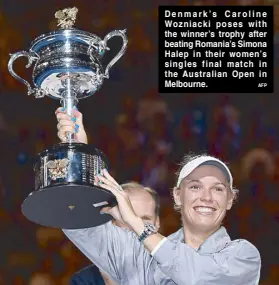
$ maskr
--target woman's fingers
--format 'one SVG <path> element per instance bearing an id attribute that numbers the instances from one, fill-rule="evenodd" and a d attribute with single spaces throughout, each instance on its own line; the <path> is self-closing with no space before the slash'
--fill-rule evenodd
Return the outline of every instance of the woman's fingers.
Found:
<path id="1" fill-rule="evenodd" d="M 72 110 L 72 114 L 77 117 L 81 117 L 82 119 L 82 113 L 78 111 L 79 110 L 75 107 L 73 107 Z M 60 107 L 56 109 L 55 114 L 56 115 L 60 113 L 62 113 L 66 114 L 66 112 L 65 108 L 61 107 Z"/>
<path id="2" fill-rule="evenodd" d="M 120 190 L 118 190 L 114 187 L 107 185 L 103 183 L 102 184 L 98 184 L 98 186 L 109 191 L 117 197 L 115 198 L 118 198 L 120 194 L 119 191 Z"/>
<path id="3" fill-rule="evenodd" d="M 64 134 L 65 136 L 65 134 L 70 132 L 71 133 L 75 133 L 75 127 L 69 125 L 68 127 L 67 125 L 65 126 L 59 127 L 58 129 L 59 133 Z"/>
<path id="4" fill-rule="evenodd" d="M 110 213 L 108 212 L 113 208 L 111 207 L 103 207 L 100 212 L 101 213 L 106 214 Z"/>
<path id="5" fill-rule="evenodd" d="M 81 112 L 78 111 L 77 108 L 74 108 L 73 110 L 73 114 L 77 119 L 78 120 L 81 122 L 82 122 L 83 117 Z"/>
<path id="6" fill-rule="evenodd" d="M 63 120 L 66 121 L 72 121 L 75 119 L 72 119 L 72 117 L 64 113 L 58 113 L 56 116 L 57 120 L 59 121 Z"/>
<path id="7" fill-rule="evenodd" d="M 67 126 L 71 126 L 71 127 L 75 128 L 75 123 L 71 120 L 65 120 L 63 119 L 62 121 L 61 119 L 57 125 L 57 129 L 59 130 L 63 125 L 63 127 Z"/>
<path id="8" fill-rule="evenodd" d="M 64 126 L 62 127 L 58 127 L 58 131 L 57 136 L 58 134 L 59 140 L 60 138 L 63 142 L 67 140 L 66 137 L 68 133 L 72 133 L 74 134 L 78 132 L 78 129 L 72 126 Z"/>
<path id="9" fill-rule="evenodd" d="M 57 135 L 59 139 L 63 142 L 66 142 L 67 140 L 67 138 L 64 133 L 58 132 Z"/>
<path id="10" fill-rule="evenodd" d="M 108 179 L 110 181 L 119 186 L 119 185 L 116 181 L 109 173 L 105 168 L 103 171 L 103 173 L 104 177 Z"/>
<path id="11" fill-rule="evenodd" d="M 102 171 L 104 175 L 102 176 L 98 175 L 95 179 L 96 183 L 101 187 L 111 192 L 115 196 L 118 203 L 119 214 L 121 219 L 129 225 L 129 221 L 133 220 L 137 216 L 135 213 L 127 192 L 123 191 L 122 187 L 114 180 L 106 170 Z M 107 212 L 113 215 L 113 212 L 112 212 L 114 208 Z"/>
<path id="12" fill-rule="evenodd" d="M 73 109 L 72 114 L 73 115 L 68 115 L 65 110 L 61 107 L 55 111 L 55 115 L 56 115 L 58 121 L 63 120 L 72 121 L 74 122 L 79 121 L 79 123 L 82 123 L 82 113 L 80 113 L 77 109 Z"/>
<path id="13" fill-rule="evenodd" d="M 64 111 L 65 113 L 64 108 L 60 107 L 56 109 L 55 114 L 56 115 L 59 113 L 64 113 Z"/>
<path id="14" fill-rule="evenodd" d="M 97 184 L 101 187 L 110 191 L 116 196 L 120 196 L 119 195 L 121 191 L 121 187 L 117 184 L 117 185 L 103 176 L 97 176 L 96 179 Z"/>
<path id="15" fill-rule="evenodd" d="M 116 181 L 108 172 L 106 169 L 104 169 L 101 171 L 101 175 L 98 175 L 98 177 L 102 177 L 103 178 L 102 182 L 107 183 L 109 185 L 113 185 L 118 188 L 121 189 L 121 187 Z"/>

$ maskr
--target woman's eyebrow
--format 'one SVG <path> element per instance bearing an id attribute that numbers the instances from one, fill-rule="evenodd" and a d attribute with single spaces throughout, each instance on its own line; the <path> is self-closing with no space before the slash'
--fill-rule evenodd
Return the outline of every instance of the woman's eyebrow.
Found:
<path id="1" fill-rule="evenodd" d="M 221 182 L 212 183 L 215 185 L 224 185 L 222 186 L 227 187 L 226 184 L 225 184 Z"/>
<path id="2" fill-rule="evenodd" d="M 196 182 L 201 183 L 201 181 L 196 179 L 186 179 L 188 183 L 192 182 Z"/>

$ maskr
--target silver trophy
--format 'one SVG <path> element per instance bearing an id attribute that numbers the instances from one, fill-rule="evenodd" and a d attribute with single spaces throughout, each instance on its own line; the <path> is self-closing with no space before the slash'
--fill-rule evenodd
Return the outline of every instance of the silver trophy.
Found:
<path id="1" fill-rule="evenodd" d="M 109 33 L 102 39 L 91 33 L 73 28 L 78 10 L 74 7 L 56 12 L 55 17 L 58 21 L 60 29 L 40 36 L 33 41 L 29 51 L 22 51 L 12 54 L 8 64 L 8 69 L 12 76 L 28 87 L 28 95 L 34 95 L 36 99 L 47 96 L 60 100 L 61 105 L 66 109 L 67 114 L 71 115 L 73 109 L 80 99 L 90 97 L 102 86 L 104 79 L 108 79 L 110 69 L 122 56 L 126 50 L 128 41 L 125 34 L 126 30 L 116 30 Z M 22 213 L 31 221 L 44 226 L 68 229 L 73 229 L 93 227 L 107 222 L 112 218 L 108 215 L 101 215 L 100 211 L 102 207 L 117 205 L 115 196 L 102 188 L 94 185 L 95 176 L 99 174 L 101 170 L 108 167 L 107 157 L 96 147 L 75 142 L 73 134 L 69 133 L 67 137 L 67 142 L 56 145 L 38 154 L 34 165 L 35 179 L 35 188 L 24 201 L 22 205 Z M 34 87 L 15 73 L 13 69 L 13 62 L 20 57 L 28 57 L 27 69 L 34 64 L 32 79 Z M 107 43 L 109 39 L 119 35 L 123 40 L 123 44 L 119 52 L 104 69 L 101 62 L 103 56 L 108 49 Z"/>

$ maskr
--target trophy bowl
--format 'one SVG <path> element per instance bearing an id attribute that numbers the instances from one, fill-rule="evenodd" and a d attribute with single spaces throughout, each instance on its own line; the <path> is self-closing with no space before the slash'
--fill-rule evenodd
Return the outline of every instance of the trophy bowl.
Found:
<path id="1" fill-rule="evenodd" d="M 128 41 L 125 34 L 126 30 L 115 30 L 106 35 L 103 40 L 94 34 L 73 28 L 78 10 L 74 7 L 56 12 L 55 16 L 58 20 L 59 30 L 41 35 L 32 42 L 29 51 L 20 51 L 11 55 L 8 65 L 8 70 L 14 78 L 27 86 L 27 94 L 40 98 L 47 96 L 59 100 L 68 115 L 72 116 L 72 111 L 80 99 L 86 98 L 94 94 L 102 86 L 104 79 L 109 79 L 109 70 L 122 56 L 126 50 Z M 100 211 L 104 206 L 111 207 L 117 205 L 115 197 L 111 192 L 94 185 L 94 179 L 104 168 L 108 168 L 108 161 L 105 155 L 98 148 L 75 141 L 73 133 L 67 133 L 67 143 L 61 143 L 41 152 L 37 157 L 34 167 L 35 177 L 35 188 L 24 201 L 22 205 L 22 211 L 26 218 L 33 222 L 44 226 L 67 229 L 75 229 L 93 227 L 107 222 L 113 218 L 109 215 L 101 215 Z M 109 39 L 119 35 L 123 41 L 121 49 L 104 69 L 102 65 L 102 58 L 108 49 L 107 43 Z M 32 75 L 32 85 L 13 71 L 13 62 L 20 57 L 28 57 L 27 69 L 34 64 Z"/>
<path id="2" fill-rule="evenodd" d="M 66 85 L 68 84 L 75 90 L 77 99 L 81 99 L 94 94 L 99 89 L 103 82 L 104 76 L 103 68 L 100 61 L 106 51 L 102 49 L 102 40 L 96 36 L 92 34 L 78 30 L 72 29 L 67 29 L 49 33 L 39 37 L 32 42 L 31 46 L 30 61 L 37 59 L 33 71 L 33 81 L 35 85 L 41 88 L 46 95 L 55 98 L 61 99 Z"/>
<path id="3" fill-rule="evenodd" d="M 109 70 L 122 56 L 126 50 L 128 41 L 125 34 L 126 30 L 115 30 L 106 35 L 103 40 L 99 37 L 91 33 L 70 27 L 74 24 L 73 17 L 67 20 L 67 13 L 60 21 L 58 25 L 62 26 L 62 29 L 45 34 L 38 37 L 32 42 L 29 51 L 20 51 L 11 55 L 8 65 L 8 69 L 12 76 L 27 86 L 28 90 L 28 95 L 34 94 L 35 98 L 41 98 L 47 96 L 57 99 L 64 100 L 66 96 L 78 100 L 93 95 L 101 86 L 105 78 L 109 79 Z M 120 36 L 123 40 L 123 44 L 120 50 L 107 66 L 105 71 L 100 61 L 108 49 L 107 43 L 111 37 Z M 34 88 L 25 80 L 16 74 L 13 69 L 13 62 L 20 57 L 27 57 L 28 61 L 26 68 L 30 68 L 34 62 L 33 72 L 32 76 Z M 71 9 L 62 10 L 71 10 L 69 13 L 78 10 Z M 67 24 L 63 24 L 62 20 L 66 21 Z"/>

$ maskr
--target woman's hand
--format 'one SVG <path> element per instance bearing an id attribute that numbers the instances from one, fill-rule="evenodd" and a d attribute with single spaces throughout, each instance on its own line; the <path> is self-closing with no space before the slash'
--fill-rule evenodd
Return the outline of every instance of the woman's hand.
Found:
<path id="1" fill-rule="evenodd" d="M 113 195 L 114 194 L 117 200 L 118 204 L 118 206 L 111 208 L 105 207 L 107 208 L 103 208 L 101 212 L 107 213 L 113 216 L 116 220 L 121 221 L 122 221 L 132 228 L 136 221 L 140 219 L 135 213 L 133 207 L 127 194 L 108 172 L 107 170 L 103 170 L 102 173 L 104 175 L 98 175 L 96 178 L 95 183 L 99 186 L 105 189 L 110 191 Z"/>
<path id="2" fill-rule="evenodd" d="M 144 227 L 144 223 L 142 219 L 135 214 L 133 207 L 129 199 L 128 195 L 122 188 L 110 175 L 106 169 L 102 171 L 103 176 L 99 174 L 96 178 L 95 183 L 99 184 L 99 186 L 103 188 L 108 190 L 115 195 L 118 203 L 118 206 L 111 208 L 107 208 L 106 213 L 111 214 L 118 222 L 121 218 L 139 237 L 143 233 Z M 143 242 L 146 249 L 151 253 L 162 240 L 164 237 L 159 234 L 158 232 L 147 237 Z M 104 212 L 104 209 L 101 211 Z"/>
<path id="3" fill-rule="evenodd" d="M 80 113 L 75 107 L 73 110 L 72 116 L 67 115 L 65 110 L 61 107 L 56 110 L 55 114 L 58 121 L 57 130 L 58 128 L 58 135 L 59 139 L 63 142 L 67 142 L 67 134 L 70 133 L 74 133 L 74 139 L 79 142 L 87 144 L 88 142 L 86 133 L 84 129 L 82 117 L 82 113 Z"/>

